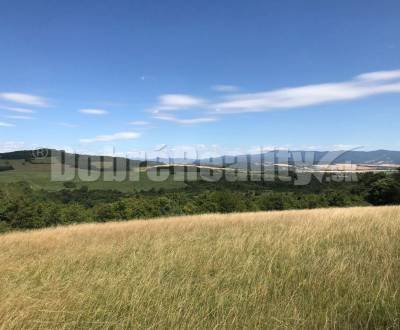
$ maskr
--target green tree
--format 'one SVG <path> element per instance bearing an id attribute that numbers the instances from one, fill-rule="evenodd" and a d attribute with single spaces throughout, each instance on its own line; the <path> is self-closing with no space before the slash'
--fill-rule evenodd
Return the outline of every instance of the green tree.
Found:
<path id="1" fill-rule="evenodd" d="M 64 188 L 69 189 L 75 189 L 77 186 L 75 182 L 71 181 L 67 181 L 63 183 Z"/>
<path id="2" fill-rule="evenodd" d="M 86 222 L 90 222 L 92 218 L 90 212 L 86 212 L 88 211 L 82 206 L 76 203 L 72 203 L 62 208 L 60 212 L 60 223 L 65 224 L 81 223 Z"/>
<path id="3" fill-rule="evenodd" d="M 400 183 L 396 181 L 394 177 L 388 177 L 381 179 L 372 184 L 370 189 L 367 195 L 367 201 L 375 205 L 396 204 L 400 203 Z"/>

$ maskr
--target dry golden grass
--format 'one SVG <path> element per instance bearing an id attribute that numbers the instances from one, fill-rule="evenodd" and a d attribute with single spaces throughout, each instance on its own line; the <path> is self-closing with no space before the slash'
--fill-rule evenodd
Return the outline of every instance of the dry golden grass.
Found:
<path id="1" fill-rule="evenodd" d="M 377 208 L 356 208 L 198 216 L 134 222 L 81 225 L 22 233 L 12 233 L 0 236 L 0 329 L 92 329 L 180 328 L 197 329 L 220 328 L 290 328 L 309 329 L 400 328 L 400 207 Z"/>

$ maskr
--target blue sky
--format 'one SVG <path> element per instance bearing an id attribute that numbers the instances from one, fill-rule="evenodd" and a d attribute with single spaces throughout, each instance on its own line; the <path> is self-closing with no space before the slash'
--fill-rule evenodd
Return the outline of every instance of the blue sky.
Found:
<path id="1" fill-rule="evenodd" d="M 251 150 L 259 146 L 299 149 L 334 149 L 362 146 L 366 149 L 400 149 L 400 37 L 400 2 L 396 1 L 190 1 L 37 1 L 2 0 L 0 4 L 0 151 L 45 146 L 97 153 L 109 153 L 113 148 L 122 154 L 138 150 L 153 150 L 164 143 L 177 149 L 195 145 L 219 147 L 224 151 Z"/>

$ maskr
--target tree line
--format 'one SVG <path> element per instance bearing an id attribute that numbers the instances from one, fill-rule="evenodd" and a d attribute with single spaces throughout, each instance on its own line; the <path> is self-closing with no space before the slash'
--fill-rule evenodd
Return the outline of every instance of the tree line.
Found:
<path id="1" fill-rule="evenodd" d="M 75 183 L 65 183 L 63 190 L 56 192 L 34 190 L 25 182 L 6 184 L 0 188 L 0 232 L 22 229 L 31 229 L 70 224 L 92 222 L 101 222 L 113 220 L 144 219 L 164 216 L 257 211 L 296 209 L 307 209 L 325 207 L 340 207 L 366 205 L 377 205 L 400 204 L 400 174 L 368 173 L 359 176 L 359 180 L 355 182 L 313 182 L 309 185 L 296 187 L 289 183 L 279 182 L 229 182 L 221 181 L 217 183 L 197 182 L 188 182 L 186 189 L 174 190 L 153 189 L 148 191 L 125 193 L 113 190 L 90 190 L 85 186 L 78 187 Z"/>

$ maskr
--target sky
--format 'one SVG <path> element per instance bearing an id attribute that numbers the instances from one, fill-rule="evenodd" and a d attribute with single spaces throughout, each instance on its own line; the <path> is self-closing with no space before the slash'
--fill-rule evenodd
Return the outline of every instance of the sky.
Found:
<path id="1" fill-rule="evenodd" d="M 260 1 L 195 1 L 191 0 L 141 1 L 86 1 L 0 0 L 0 151 L 46 147 L 98 154 L 120 153 L 128 155 L 145 150 L 156 151 L 167 147 L 178 152 L 192 147 L 218 150 L 222 153 L 237 153 L 264 148 L 280 148 L 312 150 L 332 150 L 358 148 L 362 150 L 386 148 L 400 151 L 400 1 L 313 1 Z"/>

